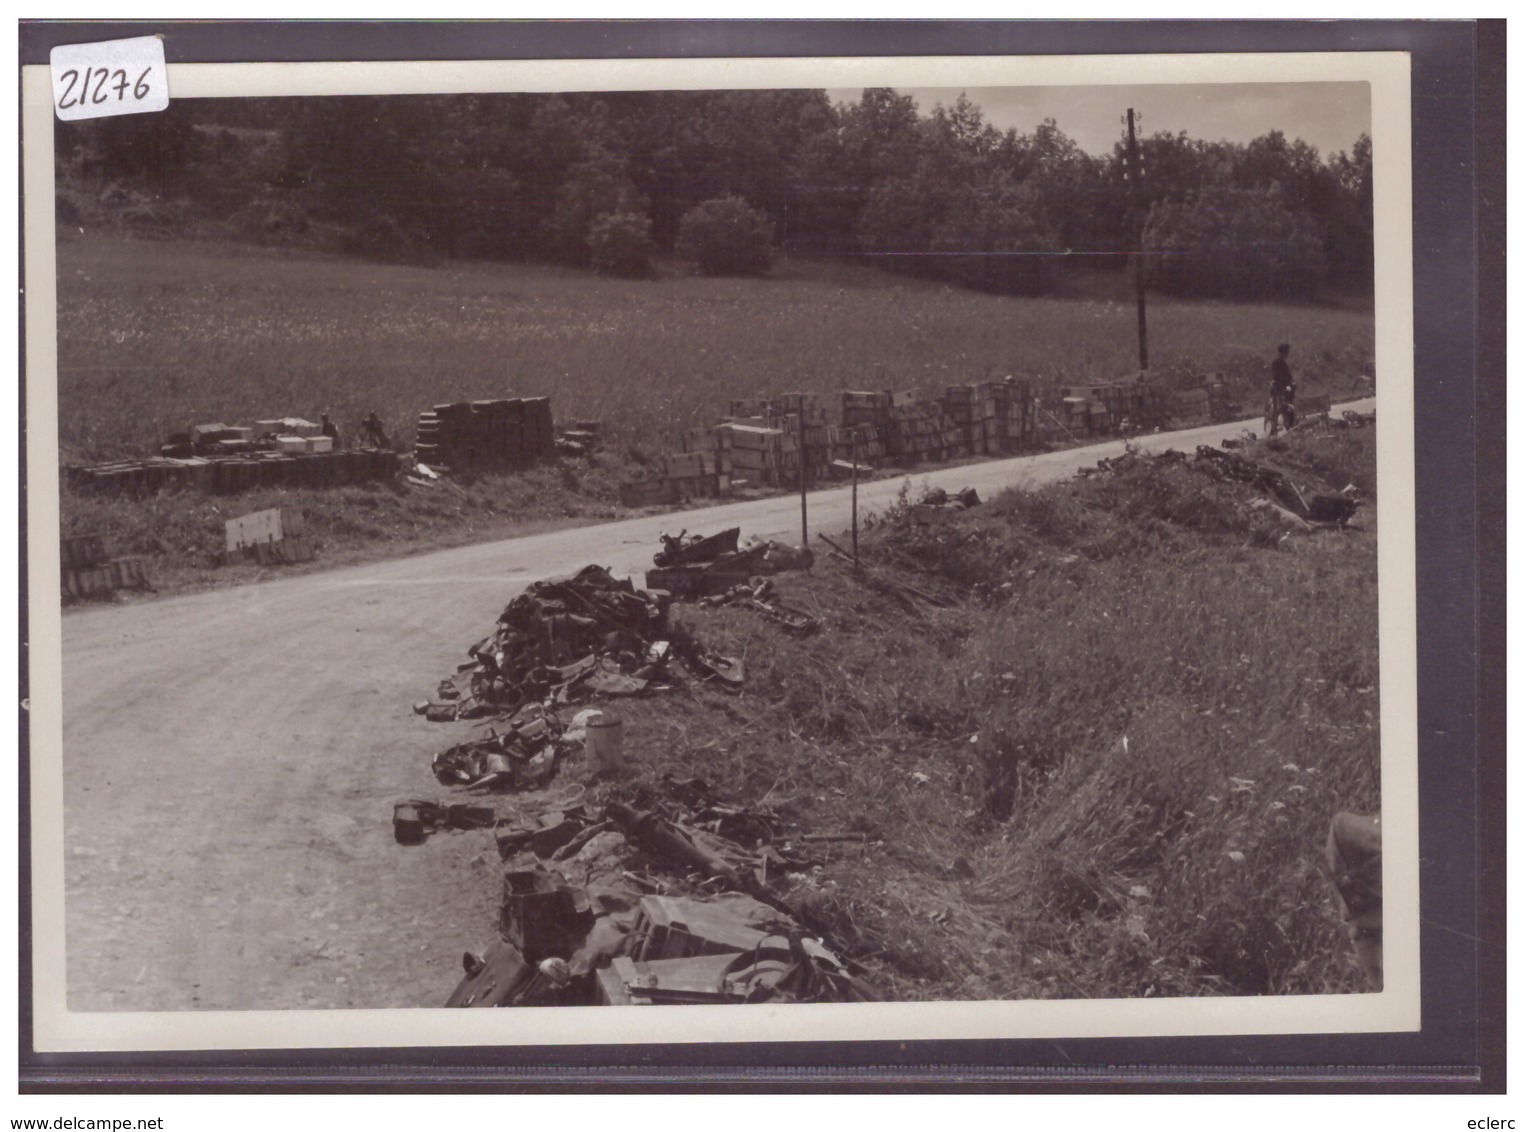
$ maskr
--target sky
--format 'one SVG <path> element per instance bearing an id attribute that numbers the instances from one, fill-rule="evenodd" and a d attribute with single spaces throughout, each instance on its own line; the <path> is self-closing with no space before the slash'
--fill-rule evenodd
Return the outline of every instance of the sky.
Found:
<path id="1" fill-rule="evenodd" d="M 1316 147 L 1322 156 L 1351 149 L 1358 136 L 1371 130 L 1370 88 L 1365 82 L 1200 84 L 966 88 L 963 92 L 982 109 L 986 120 L 1001 130 L 1012 128 L 1027 134 L 1046 118 L 1054 118 L 1061 130 L 1086 152 L 1105 155 L 1125 133 L 1124 115 L 1130 106 L 1137 112 L 1141 134 L 1182 132 L 1199 140 L 1245 142 L 1276 129 Z M 959 88 L 905 88 L 899 92 L 911 95 L 924 115 L 938 104 L 951 105 L 961 92 Z M 830 89 L 827 93 L 835 101 L 858 101 L 860 89 Z"/>

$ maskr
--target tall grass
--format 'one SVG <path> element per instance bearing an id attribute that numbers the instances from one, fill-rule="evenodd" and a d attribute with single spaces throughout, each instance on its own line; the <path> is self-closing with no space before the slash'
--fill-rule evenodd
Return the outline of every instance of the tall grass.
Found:
<path id="1" fill-rule="evenodd" d="M 628 442 L 660 448 L 685 428 L 713 422 L 732 397 L 856 388 L 940 389 L 944 385 L 1016 373 L 1048 384 L 1112 377 L 1135 368 L 1135 323 L 1131 306 L 1106 301 L 996 298 L 846 265 L 798 261 L 781 264 L 769 280 L 703 279 L 668 273 L 654 281 L 622 281 L 565 269 L 497 264 L 462 264 L 434 270 L 220 245 L 93 237 L 62 240 L 59 247 L 60 438 L 68 460 L 140 453 L 193 421 L 329 412 L 347 429 L 374 409 L 392 434 L 408 442 L 418 411 L 440 401 L 510 395 L 551 395 L 558 418 L 600 417 Z M 1220 371 L 1258 386 L 1276 342 L 1293 341 L 1304 387 L 1344 386 L 1373 364 L 1373 326 L 1370 314 L 1311 307 L 1253 306 L 1159 300 L 1149 308 L 1154 371 L 1169 381 Z"/>
<path id="2" fill-rule="evenodd" d="M 1321 849 L 1334 811 L 1380 809 L 1374 528 L 1266 539 L 1249 489 L 1185 468 L 1142 462 L 1118 475 L 1008 494 L 947 522 L 921 523 L 907 506 L 864 539 L 869 562 L 915 584 L 964 595 L 959 607 L 910 614 L 822 563 L 814 577 L 781 579 L 791 603 L 823 616 L 828 630 L 804 646 L 743 613 L 704 614 L 694 628 L 708 643 L 747 657 L 749 693 L 721 719 L 687 719 L 680 740 L 669 704 L 631 728 L 652 740 L 641 761 L 731 787 L 749 799 L 788 799 L 810 828 L 866 829 L 885 842 L 863 859 L 839 863 L 798 891 L 830 928 L 876 959 L 878 976 L 901 998 L 1094 997 L 1352 992 L 1363 989 L 1321 867 Z M 1344 485 L 1375 461 L 1370 430 L 1285 441 L 1280 452 L 1257 450 L 1315 490 Z M 1318 464 L 1325 478 L 1295 471 Z"/>

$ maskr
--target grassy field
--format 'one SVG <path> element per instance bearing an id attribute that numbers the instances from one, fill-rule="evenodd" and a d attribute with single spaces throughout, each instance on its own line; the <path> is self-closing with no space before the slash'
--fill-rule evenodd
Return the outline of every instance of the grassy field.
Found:
<path id="1" fill-rule="evenodd" d="M 1321 852 L 1333 812 L 1379 810 L 1375 506 L 1362 509 L 1359 529 L 1283 537 L 1247 503 L 1255 493 L 1195 469 L 1144 463 L 1115 475 L 1007 494 L 948 522 L 924 526 L 905 508 L 868 534 L 865 560 L 907 582 L 952 596 L 952 608 L 908 611 L 860 585 L 835 561 L 778 580 L 785 602 L 822 617 L 824 632 L 803 642 L 742 611 L 683 610 L 681 618 L 708 645 L 747 659 L 748 689 L 739 700 L 684 693 L 622 704 L 627 744 L 645 776 L 697 774 L 745 803 L 784 806 L 807 830 L 864 830 L 878 843 L 803 879 L 793 895 L 899 999 L 1128 997 L 1356 992 L 1365 988 L 1331 900 Z M 1250 452 L 1317 490 L 1375 482 L 1371 429 L 1265 443 Z"/>
<path id="2" fill-rule="evenodd" d="M 831 393 L 847 388 L 924 390 L 1013 373 L 1053 384 L 1127 374 L 1136 363 L 1135 315 L 1131 304 L 1095 299 L 1021 299 L 987 296 L 837 263 L 787 261 L 767 280 L 705 279 L 669 274 L 650 282 L 614 281 L 567 269 L 474 263 L 429 270 L 228 245 L 92 237 L 61 240 L 58 264 L 60 442 L 66 462 L 145 454 L 193 421 L 331 413 L 347 432 L 374 409 L 394 436 L 409 442 L 418 412 L 436 402 L 510 395 L 551 395 L 557 418 L 602 418 L 628 448 L 664 451 L 680 430 L 714 422 L 732 398 L 803 389 Z M 1259 391 L 1277 341 L 1292 341 L 1297 374 L 1308 392 L 1351 388 L 1357 375 L 1374 373 L 1371 313 L 1320 307 L 1253 306 L 1156 300 L 1149 307 L 1154 372 L 1171 382 L 1222 371 Z"/>

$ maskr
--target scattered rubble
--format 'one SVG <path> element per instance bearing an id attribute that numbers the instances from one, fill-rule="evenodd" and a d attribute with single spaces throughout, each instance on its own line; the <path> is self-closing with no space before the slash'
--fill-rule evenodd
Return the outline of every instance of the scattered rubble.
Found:
<path id="1" fill-rule="evenodd" d="M 730 605 L 751 609 L 780 624 L 786 631 L 799 636 L 807 636 L 819 630 L 820 622 L 817 618 L 786 605 L 778 599 L 773 582 L 765 578 L 754 578 L 721 593 L 702 598 L 700 604 L 707 607 Z"/>
<path id="2" fill-rule="evenodd" d="M 737 682 L 739 662 L 707 654 L 686 638 L 672 639 L 666 619 L 670 595 L 648 589 L 636 589 L 629 580 L 616 580 L 605 568 L 591 564 L 573 577 L 535 582 L 505 608 L 492 635 L 469 648 L 470 660 L 440 684 L 436 699 L 415 705 L 415 710 L 434 722 L 509 715 L 528 705 L 556 706 L 579 702 L 593 695 L 633 695 L 680 680 L 684 669 L 702 679 L 719 679 L 723 685 Z"/>
<path id="3" fill-rule="evenodd" d="M 1268 494 L 1283 508 L 1306 523 L 1316 525 L 1344 526 L 1354 516 L 1360 501 L 1348 494 L 1317 494 L 1308 499 L 1288 477 L 1276 470 L 1237 454 L 1206 446 L 1198 446 L 1196 467 L 1208 466 L 1226 477 L 1247 483 Z"/>
<path id="4" fill-rule="evenodd" d="M 663 780 L 660 792 L 640 791 L 628 803 L 613 799 L 601 808 L 550 802 L 545 809 L 500 820 L 494 828 L 504 872 L 497 941 L 483 954 L 463 956 L 464 977 L 446 1002 L 448 1006 L 599 1005 L 840 1001 L 872 1001 L 879 997 L 820 934 L 808 931 L 787 898 L 790 875 L 820 865 L 809 835 L 791 835 L 781 814 L 732 805 L 716 797 L 702 779 Z"/>
<path id="5" fill-rule="evenodd" d="M 663 548 L 653 558 L 656 569 L 646 572 L 647 589 L 665 592 L 679 599 L 708 597 L 728 593 L 755 581 L 760 576 L 795 570 L 810 570 L 814 564 L 814 556 L 808 547 L 796 547 L 773 541 L 752 540 L 745 548 L 738 547 L 740 528 L 732 528 L 712 536 L 688 535 L 686 530 L 675 536 L 662 536 Z"/>
<path id="6" fill-rule="evenodd" d="M 1158 454 L 1146 454 L 1130 449 L 1120 456 L 1100 459 L 1094 468 L 1081 469 L 1079 475 L 1118 474 L 1139 466 L 1157 467 L 1169 464 L 1184 464 L 1218 477 L 1246 483 L 1269 496 L 1267 500 L 1257 501 L 1250 506 L 1270 510 L 1302 530 L 1346 526 L 1355 515 L 1360 505 L 1352 485 L 1337 493 L 1320 493 L 1306 496 L 1284 473 L 1236 452 L 1204 445 L 1198 447 L 1194 459 L 1172 448 Z"/>
<path id="7" fill-rule="evenodd" d="M 918 505 L 922 507 L 935 508 L 942 508 L 955 511 L 961 511 L 980 505 L 981 501 L 977 491 L 972 487 L 967 487 L 956 493 L 951 494 L 941 487 L 932 486 L 925 491 Z"/>

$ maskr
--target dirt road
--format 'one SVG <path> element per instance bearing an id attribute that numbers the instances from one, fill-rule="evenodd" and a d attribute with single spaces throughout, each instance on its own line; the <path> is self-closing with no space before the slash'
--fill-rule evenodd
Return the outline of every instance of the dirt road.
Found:
<path id="1" fill-rule="evenodd" d="M 458 977 L 460 949 L 487 942 L 496 913 L 496 855 L 486 832 L 440 835 L 407 850 L 391 839 L 390 806 L 400 798 L 441 796 L 428 762 L 462 727 L 429 724 L 409 711 L 488 629 L 505 603 L 531 580 L 598 563 L 622 574 L 645 569 L 661 532 L 742 526 L 744 535 L 799 539 L 799 497 L 784 497 L 582 528 L 178 598 L 69 612 L 63 619 L 64 836 L 68 1002 L 72 1010 L 260 1009 L 439 1005 Z M 986 498 L 1005 486 L 1054 480 L 1123 449 L 1114 444 L 935 471 L 914 478 L 954 490 L 973 485 Z M 810 530 L 835 534 L 848 524 L 848 491 L 834 488 L 810 496 Z M 1149 449 L 1215 443 L 1240 427 L 1219 425 L 1146 438 Z M 882 507 L 894 498 L 901 480 L 863 485 L 860 507 Z"/>

